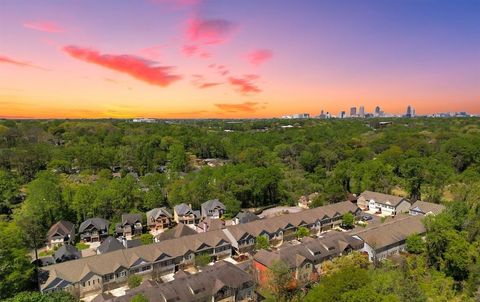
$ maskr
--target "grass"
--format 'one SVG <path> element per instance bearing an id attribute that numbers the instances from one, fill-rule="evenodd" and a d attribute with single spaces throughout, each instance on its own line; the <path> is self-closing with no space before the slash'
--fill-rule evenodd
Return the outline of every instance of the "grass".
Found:
<path id="1" fill-rule="evenodd" d="M 41 257 L 45 257 L 48 256 L 53 255 L 55 251 L 52 249 L 50 250 L 47 251 L 47 250 L 39 252 L 39 254 L 37 254 Z"/>
<path id="2" fill-rule="evenodd" d="M 80 242 L 76 244 L 75 247 L 79 250 L 84 250 L 89 248 L 91 246 L 85 243 Z"/>

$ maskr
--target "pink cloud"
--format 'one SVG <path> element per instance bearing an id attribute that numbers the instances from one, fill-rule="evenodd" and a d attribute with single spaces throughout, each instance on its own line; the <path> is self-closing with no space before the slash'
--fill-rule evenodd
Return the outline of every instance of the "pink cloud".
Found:
<path id="1" fill-rule="evenodd" d="M 269 60 L 273 57 L 273 53 L 271 50 L 267 49 L 260 49 L 252 51 L 246 55 L 247 60 L 253 65 L 258 66 Z"/>
<path id="2" fill-rule="evenodd" d="M 223 84 L 219 82 L 207 82 L 204 77 L 204 76 L 196 74 L 191 76 L 193 77 L 192 84 L 195 86 L 201 89 L 204 89 L 213 87 Z"/>
<path id="3" fill-rule="evenodd" d="M 254 112 L 261 108 L 258 107 L 259 103 L 255 102 L 243 102 L 245 103 L 229 104 L 215 104 L 216 107 L 223 111 L 230 112 Z"/>
<path id="4" fill-rule="evenodd" d="M 26 28 L 39 31 L 53 33 L 60 33 L 65 31 L 62 27 L 57 24 L 53 22 L 47 21 L 41 21 L 37 22 L 29 21 L 22 24 Z"/>
<path id="5" fill-rule="evenodd" d="M 187 39 L 192 43 L 207 45 L 217 44 L 221 44 L 227 41 L 230 37 L 233 32 L 236 28 L 236 25 L 232 22 L 222 19 L 206 19 L 192 18 L 187 21 L 186 35 Z"/>
<path id="6" fill-rule="evenodd" d="M 173 68 L 169 66 L 158 66 L 159 63 L 130 55 L 118 55 L 102 54 L 95 50 L 70 45 L 63 48 L 62 50 L 74 58 L 90 63 L 98 65 L 120 72 L 128 74 L 137 79 L 153 85 L 165 87 L 182 78 L 180 76 L 172 73 Z"/>
<path id="7" fill-rule="evenodd" d="M 182 53 L 186 56 L 192 56 L 198 53 L 199 49 L 199 47 L 195 45 L 184 45 L 182 48 Z"/>
<path id="8" fill-rule="evenodd" d="M 0 63 L 3 63 L 15 65 L 21 67 L 28 67 L 35 68 L 43 70 L 47 70 L 46 69 L 35 65 L 25 61 L 21 61 L 2 55 L 0 55 Z"/>
<path id="9" fill-rule="evenodd" d="M 229 81 L 230 84 L 236 88 L 236 90 L 242 94 L 246 94 L 257 93 L 261 92 L 261 90 L 254 82 L 260 77 L 256 75 L 244 75 L 246 76 L 240 78 L 238 77 L 229 77 L 228 81 Z"/>

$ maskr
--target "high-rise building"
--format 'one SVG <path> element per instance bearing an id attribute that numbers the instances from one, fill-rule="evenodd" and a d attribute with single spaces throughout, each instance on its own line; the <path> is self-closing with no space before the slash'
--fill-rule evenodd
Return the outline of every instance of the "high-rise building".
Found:
<path id="1" fill-rule="evenodd" d="M 381 110 L 379 106 L 376 106 L 375 109 L 375 114 L 376 116 L 380 115 L 380 112 Z"/>
<path id="2" fill-rule="evenodd" d="M 351 107 L 350 110 L 350 115 L 351 117 L 355 117 L 357 115 L 356 108 L 357 107 Z"/>
<path id="3" fill-rule="evenodd" d="M 341 111 L 338 116 L 338 117 L 342 119 L 346 117 L 346 112 L 345 111 Z"/>
<path id="4" fill-rule="evenodd" d="M 365 110 L 364 106 L 360 106 L 359 109 L 359 116 L 363 118 L 364 116 L 365 118 Z"/>
<path id="5" fill-rule="evenodd" d="M 409 105 L 408 104 L 407 110 L 405 116 L 406 117 L 410 118 L 411 116 L 412 118 L 412 107 Z"/>

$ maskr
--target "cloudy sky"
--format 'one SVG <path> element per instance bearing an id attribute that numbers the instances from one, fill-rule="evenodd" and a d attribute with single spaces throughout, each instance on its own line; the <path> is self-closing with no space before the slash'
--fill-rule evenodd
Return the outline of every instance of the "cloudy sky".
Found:
<path id="1" fill-rule="evenodd" d="M 224 117 L 271 117 L 300 112 L 319 113 L 322 109 L 335 114 L 352 106 L 364 105 L 369 112 L 378 104 L 387 112 L 402 113 L 410 103 L 418 113 L 446 111 L 466 111 L 480 113 L 480 1 L 406 0 L 398 1 L 380 0 L 376 1 L 270 0 L 62 0 L 0 0 L 0 117 L 157 117 L 161 118 Z"/>

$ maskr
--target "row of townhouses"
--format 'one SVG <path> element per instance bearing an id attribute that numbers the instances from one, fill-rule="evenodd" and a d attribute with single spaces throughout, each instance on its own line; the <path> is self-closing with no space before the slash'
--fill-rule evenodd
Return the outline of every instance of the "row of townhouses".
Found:
<path id="1" fill-rule="evenodd" d="M 207 254 L 218 265 L 231 256 L 246 253 L 254 254 L 252 268 L 259 283 L 265 283 L 266 273 L 273 263 L 278 260 L 285 262 L 292 271 L 293 280 L 301 284 L 316 280 L 321 274 L 321 266 L 324 261 L 347 253 L 353 250 L 362 251 L 372 261 L 381 260 L 389 255 L 405 250 L 405 239 L 412 234 L 424 234 L 425 230 L 422 221 L 424 215 L 439 214 L 444 206 L 418 201 L 402 212 L 409 212 L 410 216 L 403 214 L 365 228 L 356 228 L 349 232 L 324 232 L 339 226 L 345 213 L 351 213 L 358 219 L 364 214 L 355 203 L 347 201 L 294 213 L 265 219 L 247 219 L 245 222 L 206 232 L 197 233 L 183 223 L 163 233 L 159 243 L 118 250 L 42 268 L 43 281 L 41 287 L 42 292 L 50 292 L 60 290 L 68 291 L 79 297 L 101 293 L 100 299 L 109 295 L 103 293 L 126 285 L 128 277 L 132 275 L 141 275 L 144 280 L 159 280 L 163 276 L 174 273 L 175 280 L 159 287 L 154 281 L 149 281 L 145 284 L 154 285 L 144 293 L 158 297 L 158 293 L 183 286 L 179 284 L 170 284 L 185 274 L 183 270 L 195 265 L 196 256 Z M 243 301 L 238 298 L 223 300 L 224 291 L 217 295 L 217 288 L 208 288 L 205 293 L 208 297 L 207 301 Z M 255 244 L 260 235 L 268 238 L 272 249 L 255 251 Z M 307 227 L 313 236 L 297 240 L 295 232 L 300 227 Z M 228 293 L 236 297 L 246 297 L 245 292 L 239 293 L 239 288 L 246 289 L 239 284 L 236 291 L 229 285 Z M 178 298 L 167 299 L 165 295 L 166 300 L 158 299 L 149 301 L 195 301 Z M 224 284 L 220 281 L 210 280 L 219 284 Z"/>
<path id="2" fill-rule="evenodd" d="M 93 293 L 98 293 L 120 287 L 125 285 L 129 275 L 136 274 L 155 279 L 160 276 L 173 273 L 183 268 L 194 265 L 196 256 L 205 254 L 209 255 L 214 262 L 239 253 L 254 250 L 256 237 L 263 236 L 268 238 L 273 246 L 295 237 L 295 231 L 301 226 L 309 228 L 313 234 L 318 234 L 341 224 L 343 214 L 350 213 L 358 216 L 362 213 L 357 206 L 349 201 L 345 201 L 292 214 L 230 226 L 222 229 L 164 240 L 158 243 L 125 249 L 47 266 L 42 268 L 44 279 L 41 285 L 42 292 L 49 292 L 59 290 L 66 290 L 80 297 Z"/>
<path id="3" fill-rule="evenodd" d="M 212 265 L 207 267 L 200 272 L 195 274 L 189 274 L 183 271 L 180 271 L 174 275 L 174 280 L 166 283 L 160 283 L 150 280 L 143 283 L 138 287 L 127 291 L 125 295 L 117 297 L 107 294 L 103 294 L 96 298 L 91 302 L 130 302 L 136 295 L 141 295 L 146 298 L 149 302 L 182 301 L 250 301 L 254 299 L 255 292 L 255 284 L 251 275 L 235 265 L 225 261 L 220 261 Z"/>

